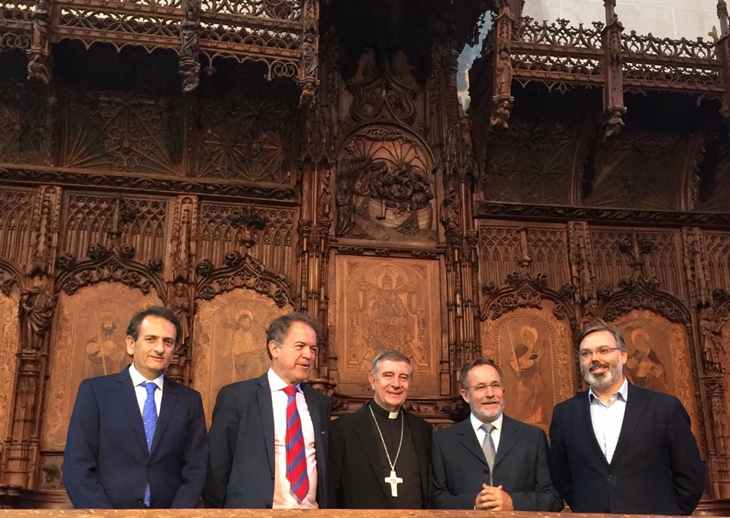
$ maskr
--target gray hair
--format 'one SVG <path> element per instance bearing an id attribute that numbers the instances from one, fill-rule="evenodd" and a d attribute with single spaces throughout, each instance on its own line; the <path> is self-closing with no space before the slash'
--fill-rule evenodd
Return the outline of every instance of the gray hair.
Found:
<path id="1" fill-rule="evenodd" d="M 581 332 L 578 336 L 576 342 L 578 349 L 584 339 L 589 335 L 598 332 L 607 331 L 613 336 L 619 349 L 626 352 L 628 349 L 625 341 L 619 330 L 614 327 L 606 325 L 596 325 L 588 328 Z"/>
<path id="2" fill-rule="evenodd" d="M 488 365 L 494 368 L 498 373 L 501 383 L 503 380 L 503 376 L 501 368 L 492 360 L 479 357 L 472 360 L 465 365 L 462 369 L 460 373 L 459 381 L 462 389 L 466 390 L 468 388 L 466 379 L 467 379 L 469 373 L 473 368 L 484 365 Z"/>
<path id="3" fill-rule="evenodd" d="M 414 369 L 412 362 L 406 355 L 396 350 L 388 349 L 381 352 L 373 359 L 371 373 L 373 377 L 375 377 L 380 363 L 386 360 L 398 362 L 404 362 L 408 364 L 410 369 L 410 373 L 409 376 L 411 380 L 413 379 Z"/>

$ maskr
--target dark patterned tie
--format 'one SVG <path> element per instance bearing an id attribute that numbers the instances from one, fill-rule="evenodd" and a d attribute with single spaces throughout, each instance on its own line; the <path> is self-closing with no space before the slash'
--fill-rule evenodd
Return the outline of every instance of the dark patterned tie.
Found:
<path id="1" fill-rule="evenodd" d="M 308 478 L 303 435 L 301 422 L 296 403 L 296 395 L 297 391 L 295 387 L 289 386 L 283 390 L 288 397 L 286 413 L 286 421 L 287 419 L 285 442 L 286 440 L 286 476 L 291 485 L 291 490 L 300 502 L 305 498 L 309 491 L 309 482 Z"/>
<path id="2" fill-rule="evenodd" d="M 146 440 L 148 447 L 148 452 L 151 452 L 151 448 L 157 423 L 157 411 L 154 397 L 156 389 L 158 388 L 156 384 L 151 382 L 142 383 L 142 385 L 147 390 L 147 397 L 144 403 L 143 410 L 143 420 Z M 148 508 L 150 505 L 150 488 L 149 481 L 145 489 L 144 502 Z"/>

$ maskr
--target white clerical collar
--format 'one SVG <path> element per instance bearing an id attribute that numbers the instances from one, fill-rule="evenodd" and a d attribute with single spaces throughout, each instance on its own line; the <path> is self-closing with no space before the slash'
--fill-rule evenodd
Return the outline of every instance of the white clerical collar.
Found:
<path id="1" fill-rule="evenodd" d="M 164 390 L 163 389 L 164 381 L 164 373 L 157 378 L 153 380 L 149 380 L 144 377 L 135 367 L 133 363 L 129 366 L 129 373 L 134 387 L 138 386 L 144 383 L 149 382 L 155 383 L 160 391 Z"/>
<path id="2" fill-rule="evenodd" d="M 400 407 L 397 412 L 391 412 L 385 409 L 378 404 L 373 400 L 371 403 L 371 407 L 375 409 L 375 413 L 392 420 L 397 419 L 401 411 Z"/>
<path id="3" fill-rule="evenodd" d="M 471 424 L 475 432 L 480 429 L 483 424 L 485 424 L 476 417 L 473 412 L 470 415 Z M 490 423 L 496 430 L 501 430 L 504 415 L 501 411 L 499 417 Z"/>

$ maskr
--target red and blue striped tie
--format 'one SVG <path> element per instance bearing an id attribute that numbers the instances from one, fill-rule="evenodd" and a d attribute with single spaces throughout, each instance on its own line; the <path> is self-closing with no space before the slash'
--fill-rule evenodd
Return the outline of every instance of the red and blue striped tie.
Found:
<path id="1" fill-rule="evenodd" d="M 297 388 L 290 386 L 283 389 L 285 393 L 288 397 L 286 415 L 287 423 L 285 441 L 286 441 L 286 476 L 291 485 L 291 490 L 300 502 L 305 498 L 309 491 L 309 482 L 308 478 L 303 435 L 301 422 L 296 403 L 296 398 Z"/>

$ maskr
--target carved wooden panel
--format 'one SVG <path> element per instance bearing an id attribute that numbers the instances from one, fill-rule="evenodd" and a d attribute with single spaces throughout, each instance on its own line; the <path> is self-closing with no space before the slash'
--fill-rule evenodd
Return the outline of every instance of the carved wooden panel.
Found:
<path id="1" fill-rule="evenodd" d="M 298 209 L 256 206 L 205 201 L 201 205 L 201 218 L 198 236 L 197 252 L 199 259 L 206 259 L 219 266 L 223 264 L 226 253 L 235 250 L 245 253 L 246 241 L 250 238 L 255 242 L 248 253 L 266 267 L 291 279 L 296 278 L 296 235 L 295 222 L 298 216 Z M 265 227 L 249 236 L 245 227 L 236 224 L 237 217 L 247 211 L 260 216 L 265 222 Z"/>
<path id="2" fill-rule="evenodd" d="M 8 295 L 0 294 L 0 417 L 0 432 L 5 437 L 10 436 L 10 414 L 14 399 L 14 387 L 17 365 L 17 354 L 19 350 L 19 291 L 14 288 Z"/>
<path id="3" fill-rule="evenodd" d="M 518 263 L 522 256 L 520 232 L 516 226 L 508 226 L 503 223 L 486 223 L 478 226 L 479 238 L 479 279 L 482 286 L 492 283 L 498 286 L 502 285 L 507 276 L 518 269 Z"/>
<path id="4" fill-rule="evenodd" d="M 598 287 L 605 285 L 617 286 L 620 280 L 631 275 L 631 264 L 642 264 L 647 278 L 655 277 L 661 281 L 661 289 L 673 294 L 681 299 L 685 296 L 686 290 L 681 261 L 681 234 L 674 230 L 655 230 L 643 229 L 635 231 L 628 229 L 606 229 L 598 227 L 590 227 L 590 233 L 594 254 L 593 263 Z"/>
<path id="5" fill-rule="evenodd" d="M 101 169 L 117 172 L 150 173 L 183 176 L 182 151 L 184 131 L 179 102 L 170 99 L 112 92 L 88 92 L 69 90 L 61 150 L 61 163 L 62 167 Z"/>
<path id="6" fill-rule="evenodd" d="M 481 325 L 482 352 L 484 356 L 495 360 L 502 367 L 505 390 L 505 413 L 509 416 L 548 430 L 554 405 L 572 396 L 575 389 L 575 356 L 572 342 L 570 324 L 565 320 L 560 320 L 553 314 L 554 304 L 546 299 L 542 304 L 543 308 L 522 308 L 504 315 L 496 320 L 488 319 Z"/>
<path id="7" fill-rule="evenodd" d="M 432 178 L 433 158 L 429 148 L 422 139 L 403 127 L 380 124 L 365 126 L 343 142 L 338 154 L 338 168 L 335 174 L 337 219 L 335 232 L 338 237 L 350 237 L 385 241 L 434 242 L 437 237 L 436 227 L 435 184 Z"/>
<path id="8" fill-rule="evenodd" d="M 60 295 L 53 328 L 54 341 L 52 345 L 48 389 L 44 411 L 45 418 L 42 429 L 41 446 L 44 450 L 63 450 L 65 443 L 68 424 L 79 384 L 85 378 L 118 372 L 132 360 L 127 354 L 125 345 L 126 329 L 133 314 L 143 308 L 162 303 L 153 291 L 146 295 L 118 283 L 102 283 L 80 290 L 74 296 Z"/>
<path id="9" fill-rule="evenodd" d="M 685 326 L 677 323 L 673 323 L 649 310 L 634 310 L 617 318 L 610 323 L 617 327 L 625 338 L 628 349 L 628 357 L 624 372 L 630 381 L 640 387 L 676 395 L 682 402 L 692 419 L 692 429 L 697 439 L 701 437 L 698 426 L 698 410 L 695 397 L 695 388 L 690 365 L 690 350 Z"/>
<path id="10" fill-rule="evenodd" d="M 587 167 L 584 189 L 583 205 L 595 207 L 610 207 L 655 210 L 674 210 L 681 207 L 685 152 L 688 147 L 688 138 L 665 133 L 640 131 L 627 128 L 614 138 L 601 143 L 598 147 L 594 159 Z"/>
<path id="11" fill-rule="evenodd" d="M 717 162 L 708 167 L 708 170 L 701 170 L 703 178 L 700 183 L 698 199 L 695 204 L 694 209 L 698 211 L 709 212 L 717 212 L 726 213 L 730 212 L 730 145 L 725 139 L 722 144 L 717 146 L 710 146 L 706 155 L 706 160 L 710 165 L 716 158 Z M 714 157 L 712 152 L 717 153 Z"/>
<path id="12" fill-rule="evenodd" d="M 209 301 L 202 300 L 198 301 L 198 309 L 195 316 L 195 336 L 193 344 L 193 387 L 201 393 L 206 414 L 209 424 L 218 392 L 226 384 L 261 376 L 268 368 L 270 363 L 266 351 L 266 329 L 272 320 L 293 310 L 289 305 L 280 309 L 271 298 L 247 289 L 238 289 L 220 295 Z"/>
<path id="13" fill-rule="evenodd" d="M 703 231 L 703 239 L 705 248 L 704 252 L 707 262 L 707 270 L 708 282 L 711 287 L 721 287 L 726 289 L 730 289 L 730 236 L 728 233 L 715 231 Z"/>
<path id="14" fill-rule="evenodd" d="M 367 374 L 370 370 L 372 359 L 383 349 L 397 349 L 412 359 L 416 378 L 409 392 L 410 395 L 428 395 L 439 394 L 439 376 L 442 344 L 439 265 L 436 261 L 345 256 L 339 254 L 335 261 L 335 299 L 337 303 L 334 309 L 335 338 L 330 343 L 338 357 L 338 393 L 352 395 L 368 393 Z"/>
<path id="15" fill-rule="evenodd" d="M 481 183 L 484 199 L 491 201 L 501 201 L 566 205 L 570 203 L 569 197 L 574 156 L 579 139 L 575 129 L 557 121 L 547 120 L 538 122 L 519 120 L 513 120 L 508 128 L 496 134 L 490 143 Z"/>
<path id="16" fill-rule="evenodd" d="M 193 147 L 192 156 L 196 159 L 190 175 L 200 177 L 280 184 L 291 184 L 294 164 L 294 139 L 297 122 L 297 97 L 296 85 L 289 81 L 279 81 L 267 82 L 260 73 L 247 68 L 246 72 L 237 72 L 233 81 L 221 83 L 217 77 L 201 80 L 199 116 L 198 145 Z"/>
<path id="17" fill-rule="evenodd" d="M 31 227 L 33 206 L 36 192 L 34 190 L 3 187 L 0 191 L 0 256 L 9 260 L 19 265 L 23 263 L 31 243 Z"/>
<path id="18" fill-rule="evenodd" d="M 520 265 L 526 266 L 533 275 L 542 274 L 546 275 L 549 288 L 557 289 L 572 281 L 567 256 L 567 228 L 563 226 L 532 224 L 528 226 L 500 221 L 484 221 L 478 223 L 480 264 L 479 271 L 481 286 L 491 283 L 501 287 L 508 275 L 520 269 Z"/>
<path id="19" fill-rule="evenodd" d="M 563 226 L 558 227 L 538 226 L 531 226 L 526 230 L 527 245 L 533 274 L 541 273 L 546 274 L 549 287 L 557 289 L 571 281 L 570 271 L 567 259 L 567 229 Z"/>
<path id="20" fill-rule="evenodd" d="M 167 244 L 167 215 L 170 209 L 168 200 L 133 196 L 121 198 L 106 194 L 91 194 L 75 192 L 66 192 L 64 201 L 63 228 L 60 252 L 66 252 L 77 258 L 86 257 L 90 247 L 98 243 L 106 245 L 110 242 L 110 233 L 117 229 L 121 232 L 120 237 L 121 244 L 133 246 L 135 251 L 135 260 L 143 264 L 151 260 L 164 258 Z"/>
<path id="21" fill-rule="evenodd" d="M 0 162 L 33 164 L 40 165 L 50 165 L 51 129 L 49 125 L 49 113 L 50 107 L 45 96 L 40 88 L 26 81 L 20 81 L 4 79 L 0 81 Z"/>

